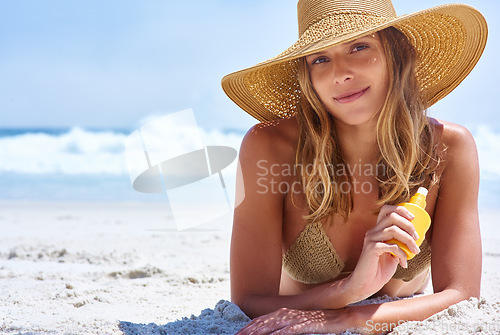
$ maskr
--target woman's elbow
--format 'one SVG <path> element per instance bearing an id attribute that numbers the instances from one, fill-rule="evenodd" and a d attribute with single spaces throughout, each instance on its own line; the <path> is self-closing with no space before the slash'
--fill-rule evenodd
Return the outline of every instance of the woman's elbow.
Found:
<path id="1" fill-rule="evenodd" d="M 251 301 L 250 303 L 251 298 L 245 295 L 241 294 L 236 294 L 232 293 L 231 298 L 232 303 L 236 304 L 247 316 L 253 319 L 255 317 L 259 315 L 254 315 L 254 312 L 251 307 Z"/>
<path id="2" fill-rule="evenodd" d="M 468 290 L 465 290 L 464 295 L 464 300 L 467 300 L 471 298 L 475 298 L 479 299 L 480 297 L 480 285 L 478 285 L 478 287 L 469 288 Z"/>
<path id="3" fill-rule="evenodd" d="M 467 300 L 471 298 L 475 298 L 479 299 L 480 297 L 481 276 L 479 275 L 478 277 L 473 280 L 467 282 L 462 285 L 461 286 L 460 293 L 461 291 L 463 300 Z"/>
<path id="4" fill-rule="evenodd" d="M 447 289 L 440 291 L 442 290 L 436 290 L 433 292 L 438 293 L 443 291 L 447 291 L 454 294 L 454 303 L 457 303 L 461 301 L 468 300 L 471 298 L 475 298 L 479 299 L 480 297 L 480 287 L 479 285 L 475 285 L 470 287 L 458 286 L 448 287 Z"/>
<path id="5" fill-rule="evenodd" d="M 245 310 L 244 299 L 243 299 L 239 296 L 232 295 L 231 298 L 231 302 L 235 304 L 244 312 L 245 312 Z"/>

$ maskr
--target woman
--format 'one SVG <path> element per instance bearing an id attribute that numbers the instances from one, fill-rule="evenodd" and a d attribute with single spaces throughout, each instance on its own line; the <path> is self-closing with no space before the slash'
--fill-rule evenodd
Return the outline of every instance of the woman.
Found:
<path id="1" fill-rule="evenodd" d="M 226 76 L 221 83 L 228 96 L 247 112 L 263 122 L 253 127 L 244 138 L 240 152 L 240 170 L 237 188 L 240 205 L 235 209 L 231 254 L 231 298 L 253 320 L 240 334 L 295 333 L 334 333 L 349 329 L 371 332 L 388 331 L 406 320 L 422 320 L 462 300 L 480 296 L 481 250 L 477 203 L 479 172 L 476 148 L 471 134 L 461 126 L 427 117 L 425 110 L 453 90 L 475 66 L 485 46 L 487 30 L 483 15 L 466 5 L 446 5 L 398 18 L 389 0 L 367 1 L 299 0 L 299 40 L 281 55 L 253 67 Z M 420 186 L 429 188 L 426 210 L 433 220 L 420 249 L 415 242 L 418 237 L 411 222 L 413 215 L 397 203 L 407 202 Z M 423 292 L 431 274 L 434 294 L 378 304 L 350 305 L 369 297 L 386 294 L 392 297 L 406 297 Z M 409 261 L 401 248 L 387 240 L 397 239 L 417 256 Z"/>

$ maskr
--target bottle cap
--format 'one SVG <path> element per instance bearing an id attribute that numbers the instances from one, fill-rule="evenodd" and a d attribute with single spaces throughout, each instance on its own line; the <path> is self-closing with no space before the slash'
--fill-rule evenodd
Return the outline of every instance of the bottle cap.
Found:
<path id="1" fill-rule="evenodd" d="M 419 193 L 426 197 L 428 193 L 428 190 L 427 189 L 423 187 L 419 187 L 419 190 L 418 188 L 417 193 Z"/>

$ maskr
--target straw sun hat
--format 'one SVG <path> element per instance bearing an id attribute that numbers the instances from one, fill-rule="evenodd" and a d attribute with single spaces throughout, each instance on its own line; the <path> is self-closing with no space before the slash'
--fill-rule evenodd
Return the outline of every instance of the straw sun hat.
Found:
<path id="1" fill-rule="evenodd" d="M 297 78 L 297 66 L 299 58 L 339 44 L 345 43 L 392 26 L 403 32 L 414 46 L 418 54 L 417 77 L 429 107 L 448 94 L 467 76 L 477 63 L 485 47 L 487 36 L 487 24 L 480 12 L 470 6 L 459 4 L 444 5 L 402 16 L 397 16 L 390 0 L 299 0 L 297 7 L 299 31 L 299 40 L 280 55 L 249 68 L 225 76 L 222 80 L 223 90 L 233 101 L 249 114 L 261 121 L 270 120 L 292 116 L 295 112 L 298 104 L 300 90 Z"/>

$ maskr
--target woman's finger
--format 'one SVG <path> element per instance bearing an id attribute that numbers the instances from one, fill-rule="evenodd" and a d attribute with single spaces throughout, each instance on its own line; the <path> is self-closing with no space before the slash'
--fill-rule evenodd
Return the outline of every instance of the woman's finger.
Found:
<path id="1" fill-rule="evenodd" d="M 285 308 L 280 309 L 267 315 L 264 315 L 255 319 L 249 324 L 239 331 L 237 334 L 246 335 L 270 334 L 297 323 L 307 321 L 309 317 L 306 311 L 294 310 L 289 309 Z"/>
<path id="2" fill-rule="evenodd" d="M 414 219 L 414 215 L 406 208 L 402 206 L 390 205 L 383 205 L 381 209 L 378 216 L 377 221 L 378 222 L 382 219 L 387 216 L 393 212 L 395 212 L 410 221 Z"/>
<path id="3" fill-rule="evenodd" d="M 378 242 L 377 247 L 380 252 L 393 254 L 392 255 L 392 256 L 403 268 L 407 268 L 407 254 L 396 244 L 390 244 L 382 242 Z"/>
<path id="4" fill-rule="evenodd" d="M 395 211 L 387 213 L 385 216 L 383 216 L 374 228 L 374 231 L 381 231 L 389 227 L 394 225 L 399 227 L 413 237 L 414 240 L 417 240 L 419 237 L 413 224 L 406 217 L 402 216 L 407 210 L 403 207 L 399 206 Z"/>
<path id="5" fill-rule="evenodd" d="M 414 237 L 397 225 L 392 225 L 380 230 L 367 232 L 366 236 L 367 242 L 373 241 L 374 242 L 385 242 L 389 240 L 394 239 L 399 241 L 407 246 L 409 250 L 415 254 L 419 254 L 420 250 L 415 241 Z"/>
<path id="6" fill-rule="evenodd" d="M 289 324 L 285 327 L 284 327 L 270 334 L 279 335 L 283 334 L 287 335 L 292 334 L 300 334 L 323 333 L 324 327 L 327 321 L 325 315 L 324 311 L 295 311 L 296 316 L 302 316 L 293 323 Z"/>

